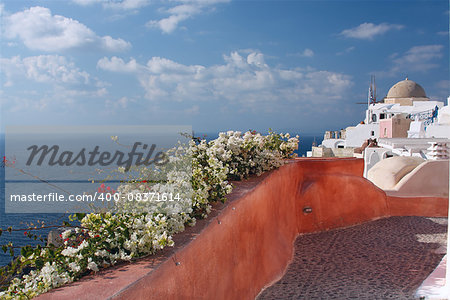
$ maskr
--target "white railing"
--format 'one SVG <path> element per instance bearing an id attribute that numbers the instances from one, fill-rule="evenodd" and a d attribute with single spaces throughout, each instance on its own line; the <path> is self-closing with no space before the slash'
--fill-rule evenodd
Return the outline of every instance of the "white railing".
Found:
<path id="1" fill-rule="evenodd" d="M 434 121 L 437 117 L 436 108 L 434 109 L 428 109 L 430 110 L 410 114 L 410 119 L 419 121 L 423 121 L 425 128 L 431 124 L 435 122 Z"/>

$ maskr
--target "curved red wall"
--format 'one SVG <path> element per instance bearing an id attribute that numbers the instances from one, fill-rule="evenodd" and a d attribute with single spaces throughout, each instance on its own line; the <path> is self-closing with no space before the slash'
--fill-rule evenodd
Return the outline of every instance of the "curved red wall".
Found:
<path id="1" fill-rule="evenodd" d="M 132 287 L 115 296 L 120 299 L 253 299 L 262 288 L 281 276 L 292 256 L 294 239 L 299 233 L 352 225 L 387 215 L 386 198 L 383 192 L 361 177 L 363 165 L 361 160 L 348 159 L 346 160 L 299 160 L 273 172 L 251 192 L 231 203 L 220 215 L 220 224 L 214 221 L 201 234 L 198 238 L 177 254 L 177 261 L 182 262 L 178 266 L 170 262 L 163 265 L 147 277 L 138 282 Z M 304 206 L 311 206 L 312 212 L 307 214 L 303 212 Z"/>
<path id="2" fill-rule="evenodd" d="M 67 297 L 80 299 L 97 298 L 132 299 L 253 299 L 266 286 L 281 277 L 293 254 L 293 242 L 299 233 L 318 231 L 357 224 L 390 215 L 389 200 L 384 192 L 362 177 L 363 169 L 363 159 L 298 159 L 272 172 L 262 179 L 251 182 L 238 183 L 231 196 L 234 200 L 229 201 L 220 213 L 211 219 L 191 240 L 173 254 L 167 254 L 165 258 L 155 258 L 159 264 L 155 268 L 155 262 L 132 264 L 127 268 L 108 271 L 107 275 L 94 276 L 95 280 L 89 278 L 41 296 L 44 299 L 57 299 Z M 408 206 L 393 205 L 398 209 L 395 214 L 408 213 Z M 144 271 L 147 264 L 148 270 Z"/>

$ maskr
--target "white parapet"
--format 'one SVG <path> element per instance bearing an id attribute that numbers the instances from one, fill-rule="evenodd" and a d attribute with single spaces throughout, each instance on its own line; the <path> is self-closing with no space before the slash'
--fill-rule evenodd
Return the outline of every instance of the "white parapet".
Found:
<path id="1" fill-rule="evenodd" d="M 446 142 L 429 142 L 430 146 L 431 147 L 427 148 L 428 152 L 427 154 L 427 158 L 434 160 L 438 160 L 447 159 L 449 158 L 449 149 Z"/>

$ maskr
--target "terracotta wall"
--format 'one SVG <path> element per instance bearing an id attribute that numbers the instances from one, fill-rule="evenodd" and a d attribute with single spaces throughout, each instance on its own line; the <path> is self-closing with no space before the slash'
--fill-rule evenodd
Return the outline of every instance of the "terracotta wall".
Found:
<path id="1" fill-rule="evenodd" d="M 293 241 L 299 233 L 318 231 L 357 224 L 390 215 L 392 207 L 395 215 L 410 214 L 412 208 L 397 199 L 389 200 L 384 192 L 362 177 L 364 164 L 362 159 L 308 159 L 296 160 L 272 172 L 254 183 L 244 182 L 238 184 L 225 208 L 207 221 L 198 234 L 191 234 L 192 240 L 167 254 L 165 258 L 158 257 L 159 263 L 143 260 L 126 268 L 114 269 L 41 296 L 40 299 L 63 299 L 68 297 L 76 299 L 253 299 L 262 289 L 281 277 L 293 254 Z M 436 213 L 433 204 L 423 198 L 422 208 L 425 204 L 431 207 L 426 213 Z"/>
<path id="2" fill-rule="evenodd" d="M 177 252 L 177 259 L 181 264 L 177 265 L 169 261 L 131 287 L 116 295 L 117 299 L 253 299 L 263 287 L 271 283 L 282 275 L 292 256 L 294 239 L 301 232 L 315 231 L 361 223 L 387 214 L 386 198 L 383 192 L 361 177 L 363 170 L 363 161 L 359 159 L 314 159 L 296 161 L 273 172 L 251 192 L 234 202 L 219 215 L 220 222 L 212 222 L 197 238 L 181 251 Z M 302 212 L 306 205 L 313 211 L 309 213 Z"/>
<path id="3" fill-rule="evenodd" d="M 389 216 L 418 216 L 441 217 L 446 217 L 448 213 L 448 207 L 449 203 L 448 198 L 440 197 L 427 196 L 417 197 L 399 196 L 395 196 L 395 194 L 388 194 L 387 196 L 389 211 Z"/>

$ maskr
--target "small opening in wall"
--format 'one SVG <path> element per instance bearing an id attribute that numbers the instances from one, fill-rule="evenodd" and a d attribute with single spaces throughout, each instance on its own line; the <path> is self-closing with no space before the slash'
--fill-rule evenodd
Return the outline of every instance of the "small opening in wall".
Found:
<path id="1" fill-rule="evenodd" d="M 312 208 L 308 206 L 305 206 L 303 209 L 303 213 L 307 214 L 312 213 Z"/>

